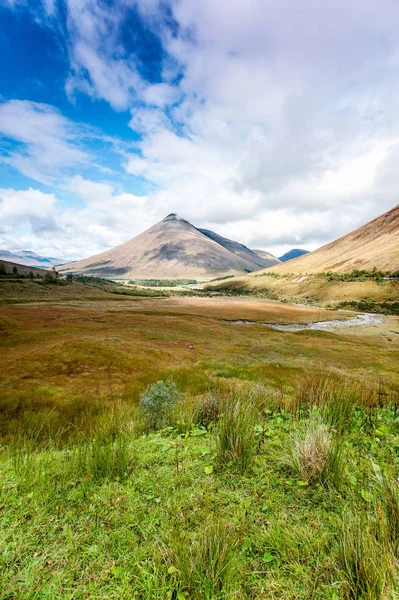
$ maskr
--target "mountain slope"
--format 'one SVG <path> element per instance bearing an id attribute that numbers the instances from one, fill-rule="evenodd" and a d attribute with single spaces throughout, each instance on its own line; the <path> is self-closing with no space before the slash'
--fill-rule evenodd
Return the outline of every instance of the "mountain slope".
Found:
<path id="1" fill-rule="evenodd" d="M 274 267 L 273 270 L 280 274 L 289 273 L 302 274 L 317 273 L 329 271 L 338 272 L 349 272 L 355 269 L 366 270 L 377 268 L 384 271 L 399 269 L 399 205 L 354 231 L 308 254 Z"/>
<path id="2" fill-rule="evenodd" d="M 284 255 L 280 256 L 279 259 L 282 262 L 286 262 L 292 260 L 301 256 L 309 253 L 309 251 L 301 249 L 292 249 L 284 254 Z"/>
<path id="3" fill-rule="evenodd" d="M 272 266 L 280 263 L 280 261 L 277 257 L 270 253 L 264 250 L 254 249 L 252 249 L 252 253 L 253 252 L 262 258 L 269 263 L 271 263 L 267 266 Z"/>
<path id="4" fill-rule="evenodd" d="M 44 257 L 39 255 L 34 252 L 25 250 L 16 252 L 12 252 L 5 250 L 0 250 L 0 260 L 11 261 L 25 266 L 29 266 L 41 268 L 47 268 L 51 269 L 53 266 L 57 266 L 66 262 L 65 259 L 50 257 Z"/>
<path id="5" fill-rule="evenodd" d="M 269 267 L 279 263 L 279 260 L 270 253 L 263 251 L 252 250 L 240 243 L 229 239 L 209 230 L 198 228 L 199 231 L 231 252 L 235 255 L 253 263 L 260 269 Z"/>
<path id="6" fill-rule="evenodd" d="M 259 256 L 254 260 L 233 253 L 216 241 L 196 228 L 190 223 L 174 214 L 170 214 L 164 219 L 133 239 L 115 248 L 92 257 L 64 265 L 59 270 L 64 273 L 70 272 L 114 278 L 159 279 L 201 278 L 205 279 L 229 274 L 236 275 L 251 272 L 259 268 Z"/>

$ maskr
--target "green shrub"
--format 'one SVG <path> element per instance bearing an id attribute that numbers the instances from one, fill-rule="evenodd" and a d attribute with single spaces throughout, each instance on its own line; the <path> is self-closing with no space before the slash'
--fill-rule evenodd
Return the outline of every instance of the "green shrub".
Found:
<path id="1" fill-rule="evenodd" d="M 177 404 L 179 397 L 178 389 L 174 383 L 166 383 L 163 381 L 158 381 L 149 387 L 141 396 L 139 405 L 145 418 L 148 428 L 153 429 L 159 429 L 166 426 L 171 415 Z"/>
<path id="2" fill-rule="evenodd" d="M 202 397 L 201 397 L 194 411 L 194 415 L 193 419 L 196 424 L 201 425 L 208 428 L 212 424 L 217 422 L 219 418 L 220 412 L 220 405 L 221 401 L 219 396 L 212 393 L 208 393 Z"/>
<path id="3" fill-rule="evenodd" d="M 226 464 L 231 463 L 242 473 L 248 469 L 252 461 L 256 448 L 256 436 L 257 410 L 253 401 L 249 398 L 238 395 L 231 394 L 226 398 L 222 400 L 221 409 L 217 432 L 217 449 L 218 459 L 220 464 Z"/>

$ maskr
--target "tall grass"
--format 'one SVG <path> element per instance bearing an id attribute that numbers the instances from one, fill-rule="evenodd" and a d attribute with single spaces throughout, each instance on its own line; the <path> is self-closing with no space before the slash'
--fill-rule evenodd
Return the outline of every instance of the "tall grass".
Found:
<path id="1" fill-rule="evenodd" d="M 241 544 L 241 532 L 223 519 L 219 517 L 212 517 L 210 521 L 201 527 L 191 538 L 176 531 L 168 539 L 165 551 L 167 561 L 170 566 L 168 571 L 174 574 L 176 589 L 188 594 L 188 598 L 206 600 L 228 599 L 233 597 L 235 573 L 235 569 L 239 556 L 238 550 Z"/>
<path id="2" fill-rule="evenodd" d="M 76 472 L 79 476 L 95 481 L 104 479 L 121 480 L 129 476 L 133 469 L 136 456 L 129 437 L 126 433 L 121 432 L 117 435 L 101 435 L 94 439 L 78 445 L 72 449 L 69 460 L 71 470 Z"/>
<path id="3" fill-rule="evenodd" d="M 230 463 L 241 473 L 245 472 L 251 464 L 256 448 L 256 439 L 257 409 L 251 397 L 242 396 L 238 394 L 231 394 L 222 400 L 220 410 L 220 417 L 217 430 L 217 454 L 219 463 L 225 465 Z"/>
<path id="4" fill-rule="evenodd" d="M 304 380 L 299 387 L 293 401 L 294 409 L 300 417 L 303 411 L 313 407 L 318 407 L 323 415 L 325 422 L 342 433 L 349 430 L 352 422 L 352 418 L 355 410 L 361 401 L 362 394 L 358 383 L 353 381 L 342 381 L 330 375 L 327 376 L 323 375 Z"/>
<path id="5" fill-rule="evenodd" d="M 367 519 L 347 510 L 343 517 L 339 534 L 339 560 L 341 568 L 346 577 L 349 597 L 354 600 L 360 599 L 365 600 L 377 600 L 382 598 L 387 585 L 392 576 L 392 570 L 390 558 L 384 546 L 378 542 Z"/>
<path id="6" fill-rule="evenodd" d="M 394 556 L 399 557 L 399 485 L 397 480 L 385 473 L 378 472 L 379 492 L 379 501 L 383 517 L 382 530 L 383 538 L 385 538 Z"/>

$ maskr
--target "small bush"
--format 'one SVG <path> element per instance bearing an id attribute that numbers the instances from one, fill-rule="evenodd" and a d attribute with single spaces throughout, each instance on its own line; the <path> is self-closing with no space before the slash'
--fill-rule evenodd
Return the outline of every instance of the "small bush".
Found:
<path id="1" fill-rule="evenodd" d="M 242 473 L 248 469 L 255 453 L 256 447 L 256 428 L 257 411 L 254 404 L 250 399 L 232 394 L 223 400 L 221 407 L 221 414 L 218 425 L 217 434 L 217 447 L 218 459 L 221 464 L 226 464 L 231 463 Z"/>
<path id="2" fill-rule="evenodd" d="M 350 599 L 375 600 L 382 598 L 386 584 L 391 576 L 391 566 L 389 556 L 384 547 L 379 544 L 371 529 L 369 522 L 363 517 L 348 512 L 343 516 L 339 537 L 339 563 L 346 576 Z"/>
<path id="3" fill-rule="evenodd" d="M 159 429 L 168 425 L 168 420 L 176 406 L 179 396 L 178 389 L 174 383 L 166 383 L 162 381 L 158 381 L 145 390 L 140 399 L 140 407 L 144 415 L 148 428 L 153 429 Z"/>
<path id="4" fill-rule="evenodd" d="M 342 437 L 332 430 L 330 426 L 325 423 L 319 411 L 315 409 L 305 422 L 300 422 L 296 429 L 282 449 L 279 458 L 280 463 L 288 468 L 298 479 L 303 480 L 311 484 L 316 482 L 325 483 L 332 481 L 339 483 L 343 471 L 342 458 Z"/>
<path id="5" fill-rule="evenodd" d="M 241 544 L 241 532 L 220 518 L 213 518 L 210 523 L 206 524 L 190 539 L 183 532 L 174 532 L 168 541 L 166 549 L 167 561 L 170 565 L 169 571 L 176 571 L 176 586 L 178 590 L 188 593 L 190 598 L 196 599 L 213 598 L 230 598 L 234 587 L 234 567 L 239 555 L 238 551 Z"/>
<path id="6" fill-rule="evenodd" d="M 196 424 L 201 425 L 208 428 L 212 424 L 217 422 L 219 418 L 220 410 L 220 397 L 214 394 L 209 393 L 202 397 L 201 397 L 199 402 L 195 410 L 194 415 L 194 420 Z"/>

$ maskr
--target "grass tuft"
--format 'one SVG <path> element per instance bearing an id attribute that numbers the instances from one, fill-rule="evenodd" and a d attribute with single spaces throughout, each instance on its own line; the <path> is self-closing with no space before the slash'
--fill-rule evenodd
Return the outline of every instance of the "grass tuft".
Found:
<path id="1" fill-rule="evenodd" d="M 217 432 L 217 454 L 219 463 L 224 465 L 231 464 L 241 473 L 247 471 L 251 464 L 256 448 L 256 436 L 257 412 L 255 404 L 250 397 L 236 394 L 230 394 L 221 402 L 221 414 L 218 425 Z"/>
<path id="2" fill-rule="evenodd" d="M 117 480 L 123 480 L 131 474 L 135 458 L 135 453 L 133 449 L 129 438 L 127 434 L 121 432 L 115 436 L 109 435 L 97 437 L 73 448 L 70 455 L 70 464 L 72 471 L 76 471 L 79 476 L 95 481 L 99 481 L 104 479 Z"/>
<path id="3" fill-rule="evenodd" d="M 339 534 L 339 557 L 340 565 L 346 577 L 350 599 L 377 600 L 383 597 L 384 592 L 392 574 L 390 558 L 385 547 L 378 542 L 367 519 L 351 512 L 346 512 L 343 517 Z"/>
<path id="4" fill-rule="evenodd" d="M 219 517 L 213 517 L 209 523 L 205 525 L 191 537 L 174 532 L 168 541 L 166 551 L 167 561 L 170 566 L 168 571 L 174 575 L 175 585 L 178 591 L 188 594 L 191 599 L 224 599 L 231 598 L 234 591 L 235 567 L 238 559 L 241 542 L 241 532 L 223 519 Z"/>
<path id="5" fill-rule="evenodd" d="M 279 458 L 279 462 L 286 467 L 299 479 L 311 484 L 319 482 L 325 484 L 329 482 L 333 482 L 339 485 L 343 473 L 342 456 L 342 437 L 326 423 L 318 409 L 313 409 L 308 419 L 298 423 L 293 433 L 281 448 Z"/>

